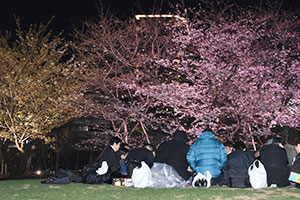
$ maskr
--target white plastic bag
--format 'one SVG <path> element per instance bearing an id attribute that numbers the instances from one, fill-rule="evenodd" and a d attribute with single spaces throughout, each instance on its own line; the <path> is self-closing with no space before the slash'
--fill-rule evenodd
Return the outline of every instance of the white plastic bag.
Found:
<path id="1" fill-rule="evenodd" d="M 250 182 L 252 187 L 256 189 L 261 188 L 268 187 L 267 180 L 267 174 L 264 166 L 259 160 L 255 160 L 250 166 L 248 169 L 249 179 Z"/>
<path id="2" fill-rule="evenodd" d="M 152 167 L 151 170 L 151 180 L 149 183 L 149 187 L 160 188 L 169 188 L 180 187 L 182 188 L 191 185 L 191 177 L 190 179 L 185 181 L 176 171 L 173 167 L 165 163 L 162 163 L 154 162 Z"/>
<path id="3" fill-rule="evenodd" d="M 202 173 L 198 172 L 196 176 L 194 178 L 192 184 L 193 187 L 204 187 L 209 188 L 211 185 L 211 179 L 212 177 L 210 172 L 208 171 L 206 171 L 204 175 Z"/>
<path id="4" fill-rule="evenodd" d="M 96 172 L 98 175 L 103 175 L 107 173 L 108 169 L 108 165 L 106 161 L 103 161 L 100 168 L 97 169 Z"/>
<path id="5" fill-rule="evenodd" d="M 143 161 L 141 163 L 142 166 L 140 168 L 136 167 L 133 170 L 132 176 L 132 180 L 134 187 L 141 188 L 143 188 L 148 187 L 152 177 L 151 175 L 151 171 L 148 165 Z"/>

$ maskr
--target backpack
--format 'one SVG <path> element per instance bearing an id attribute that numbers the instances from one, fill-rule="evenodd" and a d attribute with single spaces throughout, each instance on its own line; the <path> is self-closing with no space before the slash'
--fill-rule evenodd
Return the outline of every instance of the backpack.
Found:
<path id="1" fill-rule="evenodd" d="M 82 171 L 82 181 L 83 183 L 87 183 L 87 178 L 89 175 L 90 174 L 94 172 L 98 169 L 98 163 L 93 163 L 85 165 Z"/>
<path id="2" fill-rule="evenodd" d="M 108 170 L 105 174 L 101 175 L 97 174 L 96 170 L 99 169 L 98 163 L 87 164 L 83 169 L 82 176 L 82 183 L 87 184 L 100 184 L 105 182 L 109 180 L 110 180 L 111 176 L 111 172 L 109 168 Z"/>

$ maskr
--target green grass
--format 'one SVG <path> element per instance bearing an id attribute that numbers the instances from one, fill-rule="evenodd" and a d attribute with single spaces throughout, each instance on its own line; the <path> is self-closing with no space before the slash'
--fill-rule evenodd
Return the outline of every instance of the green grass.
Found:
<path id="1" fill-rule="evenodd" d="M 268 199 L 272 200 L 279 199 L 289 200 L 290 199 L 300 199 L 300 189 L 273 188 L 259 189 L 237 189 L 224 187 L 198 188 L 182 188 L 162 189 L 148 188 L 142 189 L 130 187 L 121 187 L 102 185 L 91 185 L 76 183 L 72 183 L 65 185 L 59 185 L 41 184 L 39 179 L 27 179 L 25 180 L 4 180 L 0 181 L 0 199 L 3 200 L 94 200 L 98 199 L 105 200 L 112 200 L 116 199 L 125 200 L 143 199 L 148 200 L 157 200 L 164 199 L 168 200 L 181 199 L 179 200 L 188 199 L 219 200 L 228 199 L 246 200 L 253 199 L 261 199 L 263 200 Z"/>

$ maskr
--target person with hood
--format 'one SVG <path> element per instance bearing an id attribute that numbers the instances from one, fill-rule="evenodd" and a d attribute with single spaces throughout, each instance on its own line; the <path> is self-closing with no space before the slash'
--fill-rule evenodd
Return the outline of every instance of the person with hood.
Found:
<path id="1" fill-rule="evenodd" d="M 178 174 L 186 181 L 192 176 L 191 172 L 188 171 L 189 165 L 186 159 L 186 156 L 189 149 L 189 145 L 187 143 L 187 137 L 186 132 L 180 130 L 176 130 L 173 134 L 173 138 L 160 144 L 156 151 L 156 155 L 154 159 L 154 162 L 163 163 L 165 163 L 173 167 Z"/>
<path id="2" fill-rule="evenodd" d="M 187 160 L 190 166 L 198 175 L 198 173 L 205 174 L 208 170 L 212 177 L 211 181 L 211 185 L 215 185 L 222 180 L 221 176 L 221 169 L 225 166 L 227 159 L 227 153 L 225 149 L 223 144 L 219 141 L 217 139 L 210 129 L 206 129 L 205 131 L 201 133 L 197 140 L 190 148 L 187 154 Z"/>
<path id="3" fill-rule="evenodd" d="M 260 151 L 260 155 L 259 160 L 261 161 L 265 168 L 267 173 L 267 178 L 268 186 L 275 185 L 279 187 L 284 187 L 289 185 L 288 177 L 290 172 L 288 166 L 288 159 L 286 151 L 283 147 L 279 140 L 275 138 L 269 137 L 264 145 Z"/>

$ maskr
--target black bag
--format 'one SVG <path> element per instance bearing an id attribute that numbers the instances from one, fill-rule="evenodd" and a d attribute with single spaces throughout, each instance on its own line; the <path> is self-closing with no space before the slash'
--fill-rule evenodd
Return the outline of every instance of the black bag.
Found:
<path id="1" fill-rule="evenodd" d="M 111 176 L 110 178 L 110 174 L 112 173 L 108 172 L 106 174 L 100 175 L 96 173 L 98 172 L 94 171 L 88 174 L 84 183 L 89 184 L 101 184 L 106 182 L 110 180 Z"/>
<path id="2" fill-rule="evenodd" d="M 88 175 L 92 173 L 93 172 L 95 172 L 98 168 L 98 163 L 91 163 L 93 164 L 88 164 L 85 166 L 84 167 L 82 173 L 82 181 L 83 183 L 87 183 L 87 179 Z"/>
<path id="3" fill-rule="evenodd" d="M 97 174 L 96 170 L 100 167 L 99 166 L 98 163 L 87 164 L 83 169 L 82 176 L 82 183 L 89 184 L 100 184 L 109 181 L 111 178 L 111 172 L 109 168 L 107 172 L 108 173 L 101 175 Z"/>

